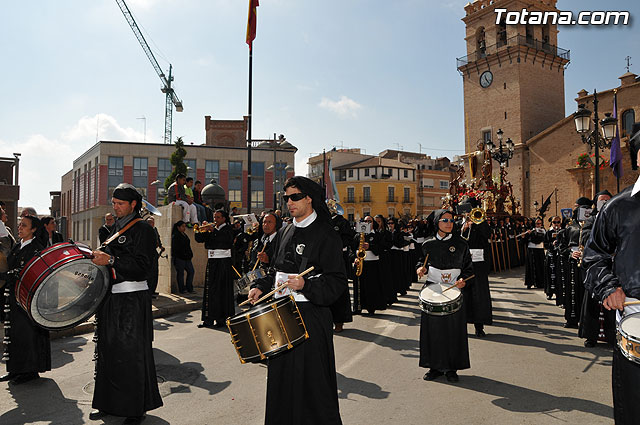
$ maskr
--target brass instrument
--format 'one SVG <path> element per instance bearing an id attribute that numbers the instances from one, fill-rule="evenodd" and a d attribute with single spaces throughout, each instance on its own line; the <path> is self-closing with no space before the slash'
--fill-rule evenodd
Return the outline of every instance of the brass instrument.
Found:
<path id="1" fill-rule="evenodd" d="M 365 238 L 365 234 L 363 231 L 360 235 L 359 247 L 356 253 L 355 265 L 356 269 L 355 274 L 360 277 L 363 271 L 364 259 L 366 255 L 366 251 L 364 248 Z"/>
<path id="2" fill-rule="evenodd" d="M 583 255 L 584 247 L 582 244 L 582 234 L 583 230 L 584 222 L 580 222 L 579 242 L 578 250 L 580 253 L 580 257 L 578 260 L 577 265 L 579 268 L 581 267 Z"/>
<path id="3" fill-rule="evenodd" d="M 194 224 L 193 228 L 196 233 L 212 232 L 215 225 L 214 223 L 209 223 L 203 222 L 203 224 L 202 225 Z"/>
<path id="4" fill-rule="evenodd" d="M 477 207 L 471 210 L 470 215 L 470 220 L 475 224 L 479 224 L 486 220 L 486 214 L 484 209 Z"/>
<path id="5" fill-rule="evenodd" d="M 332 214 L 333 215 L 344 215 L 345 212 L 344 209 L 336 200 L 332 199 L 327 199 L 326 202 L 327 206 Z"/>

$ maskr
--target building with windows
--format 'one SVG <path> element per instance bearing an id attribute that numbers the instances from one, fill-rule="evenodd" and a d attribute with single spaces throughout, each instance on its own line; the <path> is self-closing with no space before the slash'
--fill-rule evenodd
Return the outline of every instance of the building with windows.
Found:
<path id="1" fill-rule="evenodd" d="M 18 201 L 20 196 L 19 175 L 19 167 L 20 153 L 13 153 L 14 157 L 0 158 L 0 199 L 4 204 L 3 208 L 7 214 L 8 220 L 7 224 L 13 231 L 17 238 L 17 217 L 19 216 L 18 207 Z"/>
<path id="2" fill-rule="evenodd" d="M 172 172 L 170 157 L 176 147 L 168 144 L 109 141 L 100 141 L 73 161 L 73 169 L 62 177 L 61 200 L 61 214 L 68 218 L 68 236 L 77 241 L 93 245 L 97 242 L 97 230 L 103 223 L 104 214 L 112 211 L 110 202 L 113 191 L 118 184 L 125 182 L 130 183 L 140 190 L 147 201 L 155 205 L 163 205 L 165 196 L 164 181 Z M 293 175 L 288 164 L 294 165 L 295 147 L 257 147 L 266 140 L 252 140 L 251 196 L 247 194 L 247 178 L 246 119 L 242 121 L 216 121 L 207 116 L 205 122 L 207 144 L 200 145 L 184 145 L 187 152 L 184 162 L 187 166 L 188 175 L 206 185 L 213 179 L 227 192 L 231 206 L 236 206 L 241 213 L 246 211 L 249 201 L 253 213 L 273 208 L 273 195 L 278 183 Z"/>
<path id="3" fill-rule="evenodd" d="M 376 156 L 362 159 L 358 161 L 333 167 L 335 182 L 341 204 L 345 210 L 345 216 L 350 221 L 357 221 L 366 216 L 380 214 L 386 217 L 414 217 L 416 213 L 416 197 L 417 191 L 416 166 L 412 164 L 407 164 L 395 159 L 390 159 Z"/>

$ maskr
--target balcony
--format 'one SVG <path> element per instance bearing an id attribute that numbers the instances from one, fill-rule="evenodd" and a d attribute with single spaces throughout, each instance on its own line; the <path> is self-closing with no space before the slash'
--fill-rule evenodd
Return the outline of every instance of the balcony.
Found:
<path id="1" fill-rule="evenodd" d="M 398 202 L 398 198 L 395 196 L 387 196 L 386 201 L 388 203 L 396 203 Z"/>
<path id="2" fill-rule="evenodd" d="M 412 197 L 406 197 L 404 198 L 403 199 L 403 204 L 413 204 L 414 202 L 414 198 Z"/>
<path id="3" fill-rule="evenodd" d="M 362 196 L 360 197 L 359 198 L 359 202 L 364 203 L 368 203 L 372 202 L 370 196 Z"/>
<path id="4" fill-rule="evenodd" d="M 570 60 L 570 51 L 533 38 L 521 35 L 517 35 L 504 40 L 499 40 L 496 44 L 489 46 L 465 56 L 456 59 L 458 71 L 462 74 L 462 69 L 471 63 L 487 57 L 502 50 L 509 52 L 509 47 L 522 46 L 533 48 L 536 52 L 541 51 L 560 58 L 566 61 L 565 66 Z M 508 49 L 503 49 L 506 45 Z"/>
<path id="5" fill-rule="evenodd" d="M 343 202 L 346 204 L 352 204 L 356 202 L 355 197 L 347 197 L 345 201 Z"/>

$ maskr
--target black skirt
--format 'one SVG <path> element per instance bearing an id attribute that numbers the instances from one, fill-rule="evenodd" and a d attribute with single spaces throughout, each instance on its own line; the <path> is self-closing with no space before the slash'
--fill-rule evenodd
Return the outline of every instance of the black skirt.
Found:
<path id="1" fill-rule="evenodd" d="M 265 425 L 342 425 L 339 410 L 331 312 L 328 308 L 317 306 L 309 302 L 297 303 L 310 338 L 292 349 L 268 359 L 268 372 Z"/>
<path id="2" fill-rule="evenodd" d="M 462 290 L 467 317 L 466 316 L 467 323 L 490 325 L 492 324 L 492 307 L 489 283 L 488 279 L 489 267 L 485 261 L 480 261 L 472 263 L 475 276 L 470 284 L 466 285 Z"/>
<path id="3" fill-rule="evenodd" d="M 109 414 L 119 416 L 141 416 L 147 411 L 157 408 L 163 405 L 158 388 L 152 345 L 153 334 L 151 304 L 151 296 L 147 290 L 116 294 L 108 293 L 96 316 L 97 322 L 97 356 L 95 386 L 92 407 Z"/>
<path id="4" fill-rule="evenodd" d="M 359 282 L 361 309 L 373 311 L 386 309 L 387 303 L 386 292 L 384 286 L 381 264 L 380 260 L 375 260 L 371 261 L 364 261 L 363 270 L 361 276 L 358 278 Z"/>
<path id="5" fill-rule="evenodd" d="M 420 339 L 420 356 L 419 363 L 420 367 L 436 369 L 440 371 L 459 370 L 470 368 L 469 351 L 468 347 L 467 324 L 464 302 L 462 308 L 457 312 L 453 314 L 442 316 L 429 315 L 423 312 L 421 316 Z"/>
<path id="6" fill-rule="evenodd" d="M 597 299 L 593 298 L 589 293 L 585 291 L 583 297 L 580 319 L 579 337 L 592 341 L 597 341 L 602 331 L 605 341 L 610 344 L 615 344 L 616 338 L 616 314 L 615 310 L 606 310 Z M 601 323 L 601 314 L 602 318 L 603 323 Z"/>
<path id="7" fill-rule="evenodd" d="M 544 288 L 545 284 L 544 271 L 544 248 L 528 248 L 528 253 L 525 271 L 525 284 L 527 287 Z"/>
<path id="8" fill-rule="evenodd" d="M 202 316 L 202 320 L 205 324 L 212 325 L 214 320 L 220 323 L 224 323 L 227 318 L 233 316 L 235 311 L 233 285 L 232 264 L 231 258 L 208 259 L 205 278 L 205 285 L 203 295 Z"/>

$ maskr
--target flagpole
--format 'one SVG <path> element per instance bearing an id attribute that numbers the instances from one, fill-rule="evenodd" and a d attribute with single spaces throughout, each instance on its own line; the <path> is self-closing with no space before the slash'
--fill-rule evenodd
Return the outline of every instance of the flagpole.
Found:
<path id="1" fill-rule="evenodd" d="M 252 146 L 252 51 L 253 53 L 252 42 L 249 47 L 249 59 L 248 104 L 248 141 L 247 145 L 248 159 L 247 190 L 247 214 L 251 213 L 251 180 Z"/>
<path id="2" fill-rule="evenodd" d="M 614 89 L 614 113 L 615 113 L 614 117 L 617 118 L 617 89 Z M 620 175 L 619 171 L 614 173 L 616 176 L 617 190 L 616 194 L 620 192 Z M 620 149 L 620 140 L 618 128 L 618 124 L 616 122 L 616 136 L 618 143 L 618 149 Z M 622 164 L 621 163 L 616 165 L 617 168 L 618 166 L 618 170 L 622 168 Z"/>

